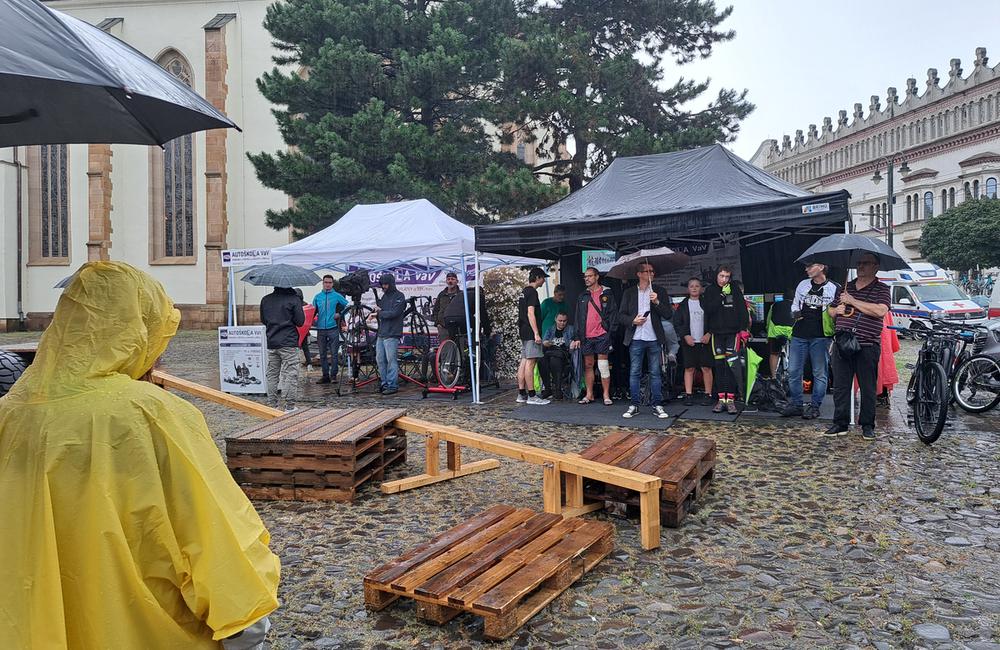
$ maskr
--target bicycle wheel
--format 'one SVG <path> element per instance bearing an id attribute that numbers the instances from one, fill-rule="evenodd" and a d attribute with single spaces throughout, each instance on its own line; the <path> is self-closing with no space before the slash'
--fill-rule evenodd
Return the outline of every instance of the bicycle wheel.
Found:
<path id="1" fill-rule="evenodd" d="M 912 405 L 916 398 L 916 386 L 917 374 L 915 370 L 911 374 L 906 391 L 906 403 Z"/>
<path id="2" fill-rule="evenodd" d="M 941 365 L 935 362 L 928 362 L 920 365 L 917 371 L 916 397 L 913 406 L 914 422 L 918 437 L 924 444 L 930 444 L 937 440 L 943 430 L 947 415 L 949 399 L 947 376 Z"/>
<path id="3" fill-rule="evenodd" d="M 435 363 L 435 369 L 440 384 L 445 387 L 449 388 L 453 388 L 458 382 L 461 369 L 461 353 L 457 344 L 453 340 L 449 339 L 441 343 L 438 348 Z"/>
<path id="4" fill-rule="evenodd" d="M 971 413 L 983 413 L 996 407 L 1000 402 L 1000 364 L 990 356 L 980 355 L 968 359 L 961 364 L 955 374 L 952 389 L 954 398 L 960 407 Z"/>

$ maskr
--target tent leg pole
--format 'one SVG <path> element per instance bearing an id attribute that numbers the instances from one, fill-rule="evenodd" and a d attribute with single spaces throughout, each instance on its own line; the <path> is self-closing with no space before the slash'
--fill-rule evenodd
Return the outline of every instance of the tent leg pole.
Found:
<path id="1" fill-rule="evenodd" d="M 474 371 L 474 363 L 472 346 L 473 342 L 470 318 L 470 306 L 467 299 L 468 295 L 466 259 L 464 252 L 460 258 L 461 269 L 460 274 L 462 284 L 463 300 L 465 308 L 465 322 L 468 346 L 469 368 L 471 375 Z M 469 383 L 472 390 L 473 403 L 477 403 L 478 399 L 476 381 L 476 377 L 469 377 Z"/>
<path id="2" fill-rule="evenodd" d="M 475 343 L 476 347 L 475 362 L 475 374 L 474 381 L 476 388 L 476 395 L 474 401 L 477 404 L 481 403 L 481 390 L 480 379 L 481 357 L 482 350 L 480 333 L 481 329 L 478 325 L 478 320 L 475 334 Z M 481 303 L 481 271 L 478 251 L 474 252 L 475 268 L 475 310 L 477 318 L 481 318 L 483 313 Z"/>

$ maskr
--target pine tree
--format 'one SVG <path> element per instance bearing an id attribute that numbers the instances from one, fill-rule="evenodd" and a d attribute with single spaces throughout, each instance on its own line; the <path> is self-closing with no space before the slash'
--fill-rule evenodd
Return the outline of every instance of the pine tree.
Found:
<path id="1" fill-rule="evenodd" d="M 267 225 L 277 229 L 292 226 L 297 236 L 314 232 L 334 221 L 356 204 L 425 197 L 450 214 L 472 224 L 494 215 L 508 217 L 532 211 L 554 201 L 562 188 L 540 183 L 514 155 L 495 152 L 486 124 L 494 112 L 493 95 L 499 76 L 499 53 L 507 36 L 514 33 L 519 20 L 512 0 L 284 0 L 268 8 L 265 24 L 281 54 L 275 61 L 278 66 L 257 81 L 261 93 L 278 107 L 273 110 L 288 151 L 248 154 L 263 184 L 284 191 L 295 200 L 287 210 L 267 211 Z"/>
<path id="2" fill-rule="evenodd" d="M 746 99 L 746 91 L 723 90 L 701 111 L 691 111 L 687 106 L 706 92 L 709 83 L 682 79 L 666 87 L 659 61 L 666 56 L 681 64 L 711 55 L 713 45 L 732 39 L 735 33 L 719 29 L 733 9 L 718 11 L 711 0 L 557 0 L 553 2 L 522 1 L 519 6 L 520 32 L 505 39 L 502 55 L 502 101 L 497 102 L 496 119 L 540 128 L 547 134 L 533 143 L 539 153 L 553 161 L 536 166 L 532 171 L 555 181 L 568 181 L 570 191 L 576 191 L 615 157 L 666 152 L 733 140 L 740 123 L 754 108 Z"/>

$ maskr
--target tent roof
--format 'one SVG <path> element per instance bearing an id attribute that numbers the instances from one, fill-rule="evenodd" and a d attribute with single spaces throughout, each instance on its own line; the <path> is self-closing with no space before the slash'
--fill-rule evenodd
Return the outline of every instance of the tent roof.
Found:
<path id="1" fill-rule="evenodd" d="M 720 144 L 680 152 L 618 158 L 583 188 L 539 212 L 502 223 L 476 227 L 476 245 L 481 251 L 554 257 L 587 249 L 631 250 L 722 232 L 774 232 L 782 228 L 817 229 L 823 233 L 843 231 L 843 223 L 849 216 L 846 191 L 814 195 L 771 175 L 734 155 Z"/>
<path id="2" fill-rule="evenodd" d="M 417 263 L 435 267 L 458 267 L 463 253 L 471 263 L 474 252 L 474 232 L 472 228 L 450 217 L 425 198 L 391 203 L 356 205 L 331 226 L 300 240 L 272 250 L 272 262 L 335 268 L 351 265 L 366 267 L 373 270 L 409 263 Z M 506 264 L 538 264 L 541 260 L 512 256 L 490 255 L 480 260 L 486 267 Z"/>

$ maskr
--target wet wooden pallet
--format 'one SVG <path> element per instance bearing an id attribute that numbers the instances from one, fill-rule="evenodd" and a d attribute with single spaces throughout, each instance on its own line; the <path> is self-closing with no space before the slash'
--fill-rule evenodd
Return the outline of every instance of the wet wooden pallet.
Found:
<path id="1" fill-rule="evenodd" d="M 234 478 L 251 498 L 268 499 L 353 501 L 359 487 L 368 480 L 382 480 L 386 467 L 406 461 L 406 435 L 392 423 L 405 412 L 397 409 L 328 409 L 324 408 L 299 411 L 264 422 L 226 439 L 227 464 Z"/>
<path id="2" fill-rule="evenodd" d="M 660 477 L 662 481 L 660 503 L 661 523 L 669 527 L 677 527 L 708 488 L 713 480 L 716 461 L 716 444 L 714 439 L 667 435 L 647 434 L 619 431 L 604 437 L 579 454 L 584 458 Z M 584 496 L 586 500 L 622 503 L 632 506 L 639 506 L 639 498 L 636 492 L 594 481 L 584 481 Z"/>
<path id="3" fill-rule="evenodd" d="M 503 505 L 496 505 L 369 573 L 364 579 L 365 604 L 372 610 L 381 610 L 400 597 L 414 599 L 418 618 L 441 625 L 463 612 L 481 616 L 484 621 L 484 637 L 493 641 L 508 637 L 611 552 L 613 545 L 613 526 L 606 522 L 587 521 Z"/>

